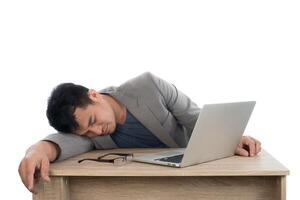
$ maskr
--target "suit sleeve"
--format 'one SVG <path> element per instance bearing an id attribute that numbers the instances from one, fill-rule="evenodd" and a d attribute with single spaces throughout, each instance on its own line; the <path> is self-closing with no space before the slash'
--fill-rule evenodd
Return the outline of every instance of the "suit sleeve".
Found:
<path id="1" fill-rule="evenodd" d="M 91 140 L 91 139 L 85 136 L 79 136 L 74 134 L 58 133 L 54 133 L 56 134 L 51 134 L 44 138 L 43 140 L 52 142 L 58 145 L 60 149 L 60 153 L 56 159 L 55 161 L 65 160 L 66 159 L 73 156 L 90 151 L 94 149 L 94 144 Z"/>
<path id="2" fill-rule="evenodd" d="M 178 123 L 184 126 L 187 130 L 189 137 L 193 130 L 199 114 L 201 110 L 191 99 L 182 92 L 181 91 L 177 89 L 175 85 L 171 84 L 164 80 L 150 73 L 149 74 L 156 86 L 164 100 L 168 109 L 173 115 L 176 119 Z"/>

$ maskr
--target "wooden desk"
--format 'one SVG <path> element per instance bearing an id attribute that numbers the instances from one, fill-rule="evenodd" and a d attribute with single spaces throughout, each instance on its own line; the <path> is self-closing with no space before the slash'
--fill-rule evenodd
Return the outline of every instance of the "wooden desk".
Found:
<path id="1" fill-rule="evenodd" d="M 185 200 L 192 199 L 219 200 L 217 199 L 228 200 L 273 200 L 286 199 L 286 176 L 290 173 L 287 169 L 264 150 L 257 157 L 245 157 L 235 156 L 219 160 L 201 164 L 181 169 L 155 165 L 133 162 L 123 166 L 114 166 L 110 163 L 102 163 L 87 161 L 79 164 L 77 161 L 83 158 L 94 158 L 105 153 L 112 152 L 134 152 L 134 155 L 139 155 L 145 153 L 161 151 L 167 149 L 115 149 L 109 150 L 95 151 L 83 154 L 64 161 L 51 164 L 50 169 L 50 173 L 51 183 L 46 183 L 40 182 L 39 187 L 38 194 L 33 196 L 33 200 L 73 200 L 120 199 L 124 200 L 133 199 L 142 199 L 144 200 L 157 199 L 161 200 L 166 199 Z"/>

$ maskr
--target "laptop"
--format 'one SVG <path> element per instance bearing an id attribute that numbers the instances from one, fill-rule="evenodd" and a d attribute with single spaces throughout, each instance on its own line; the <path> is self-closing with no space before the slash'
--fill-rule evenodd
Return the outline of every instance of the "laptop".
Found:
<path id="1" fill-rule="evenodd" d="M 139 156 L 133 158 L 134 161 L 168 166 L 181 168 L 219 159 L 227 157 L 233 156 L 236 148 L 239 143 L 250 117 L 255 105 L 255 101 L 250 101 L 248 102 L 222 103 L 220 104 L 208 104 L 204 105 L 199 115 L 187 146 L 186 148 L 180 148 L 173 150 Z"/>

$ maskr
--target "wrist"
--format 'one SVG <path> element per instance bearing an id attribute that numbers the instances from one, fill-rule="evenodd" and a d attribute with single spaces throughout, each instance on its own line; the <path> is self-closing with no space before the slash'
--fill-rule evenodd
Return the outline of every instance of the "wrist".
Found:
<path id="1" fill-rule="evenodd" d="M 27 150 L 26 155 L 35 154 L 37 153 L 42 156 L 43 154 L 47 157 L 49 161 L 53 161 L 57 158 L 59 151 L 59 147 L 55 143 L 48 141 L 40 141 L 33 145 Z"/>

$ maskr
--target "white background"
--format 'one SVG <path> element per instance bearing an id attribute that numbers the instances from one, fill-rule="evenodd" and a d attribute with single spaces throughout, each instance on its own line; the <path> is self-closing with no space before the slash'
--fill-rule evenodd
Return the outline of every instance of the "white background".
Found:
<path id="1" fill-rule="evenodd" d="M 79 1 L 0 1 L 0 83 L 1 163 L 1 196 L 10 199 L 31 199 L 31 195 L 22 184 L 17 171 L 19 163 L 28 147 L 50 133 L 55 132 L 48 124 L 45 112 L 48 97 L 53 87 L 62 82 L 73 82 L 98 90 L 111 85 L 115 86 L 146 71 L 150 71 L 160 77 L 174 84 L 182 91 L 189 96 L 200 106 L 206 103 L 248 100 L 257 100 L 256 106 L 245 133 L 260 139 L 264 148 L 288 168 L 291 173 L 287 180 L 287 199 L 299 199 L 296 185 L 300 178 L 299 145 L 299 75 L 297 69 L 300 65 L 300 8 L 299 1 L 254 0 L 248 1 L 239 0 L 235 1 L 162 1 Z"/>

